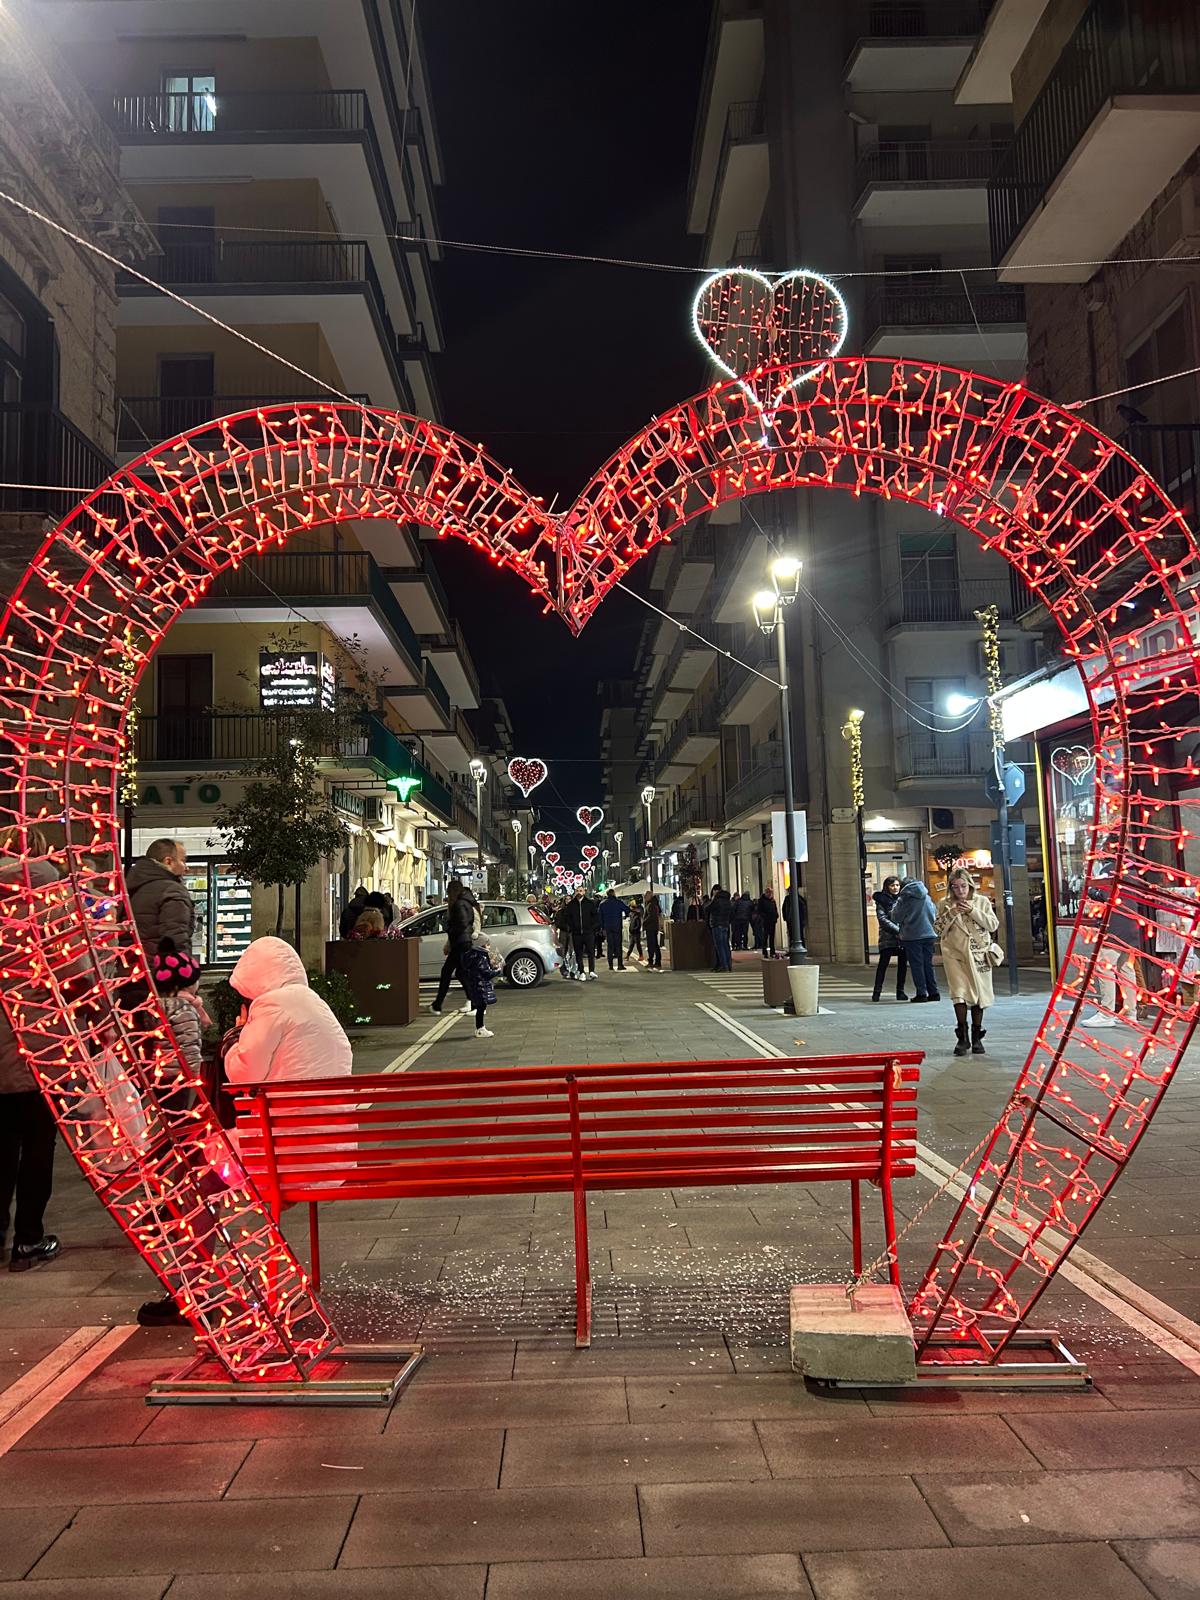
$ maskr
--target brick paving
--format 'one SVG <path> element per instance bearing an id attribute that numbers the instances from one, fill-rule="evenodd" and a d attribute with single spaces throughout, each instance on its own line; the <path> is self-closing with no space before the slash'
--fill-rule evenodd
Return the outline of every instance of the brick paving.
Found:
<path id="1" fill-rule="evenodd" d="M 1101 1600 L 1180 1600 L 1200 1594 L 1200 1379 L 1065 1280 L 1047 1293 L 1044 1315 L 1092 1365 L 1091 1393 L 820 1392 L 790 1375 L 784 1343 L 787 1285 L 844 1278 L 849 1264 L 848 1211 L 837 1188 L 751 1187 L 596 1195 L 591 1204 L 597 1339 L 592 1351 L 574 1350 L 569 1204 L 560 1196 L 331 1205 L 322 1223 L 327 1298 L 348 1334 L 422 1338 L 430 1355 L 392 1411 L 147 1408 L 145 1385 L 181 1362 L 185 1333 L 141 1330 L 0 1460 L 0 1599 L 205 1600 L 214 1592 L 263 1600 L 527 1600 L 643 1596 L 703 1600 L 873 1600 L 882 1593 L 920 1593 L 927 1600 L 1005 1600 L 1024 1591 Z M 419 1066 L 722 1057 L 744 1048 L 707 1006 L 743 1022 L 781 1049 L 924 1046 L 920 1139 L 957 1165 L 1004 1100 L 1040 1010 L 1038 993 L 997 1003 L 984 1058 L 953 1059 L 949 1008 L 870 1005 L 863 972 L 837 973 L 823 1018 L 790 1020 L 683 974 L 632 972 L 584 986 L 553 980 L 532 994 L 502 996 L 485 1045 L 460 1021 L 422 1057 Z M 1144 1149 L 1087 1241 L 1090 1250 L 1187 1316 L 1200 1316 L 1200 1231 L 1191 1196 L 1200 1171 L 1200 1071 L 1187 1063 Z M 79 1326 L 128 1322 L 153 1283 L 65 1163 L 51 1216 L 67 1247 L 58 1263 L 23 1276 L 0 1274 L 0 1389 L 13 1382 Z M 418 1040 L 433 1019 L 356 1041 L 356 1066 L 376 1071 Z M 904 1245 L 908 1277 L 923 1268 L 945 1213 L 919 1223 Z M 901 1187 L 907 1218 L 931 1192 L 923 1178 Z"/>

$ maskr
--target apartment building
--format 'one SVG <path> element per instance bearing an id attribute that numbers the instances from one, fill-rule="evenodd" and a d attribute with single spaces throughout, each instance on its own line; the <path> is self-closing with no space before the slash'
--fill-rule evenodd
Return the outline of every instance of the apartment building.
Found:
<path id="1" fill-rule="evenodd" d="M 1200 365 L 1200 15 L 1191 0 L 1025 0 L 997 0 L 960 81 L 960 93 L 1004 99 L 1016 124 L 1013 141 L 990 181 L 992 244 L 1000 280 L 1023 288 L 1027 304 L 1030 386 L 1064 403 L 1107 395 L 1083 411 L 1088 420 L 1122 443 L 1182 506 L 1193 530 L 1200 529 L 1200 387 L 1189 369 Z M 1075 916 L 1093 806 L 1094 755 L 1085 699 L 1076 668 L 1053 656 L 1036 675 L 1010 686 L 1004 703 L 1006 728 L 1034 740 L 1038 786 L 1048 824 L 1045 838 L 1046 904 L 1052 942 L 1061 953 Z M 1175 800 L 1197 798 L 1189 779 L 1180 773 L 1167 780 Z M 1025 618 L 1053 646 L 1055 630 L 1039 607 Z M 1195 844 L 1184 847 L 1184 864 L 1196 871 Z"/>
<path id="2" fill-rule="evenodd" d="M 441 166 L 414 8 L 405 0 L 36 0 L 35 17 L 79 76 L 120 155 L 120 171 L 158 245 L 143 271 L 226 325 L 221 329 L 131 276 L 120 282 L 115 341 L 116 449 L 124 462 L 213 417 L 338 391 L 359 402 L 437 417 L 438 397 L 431 359 L 441 338 L 430 264 L 437 256 L 434 213 Z M 166 640 L 143 687 L 138 738 L 139 787 L 133 849 L 166 832 L 187 842 L 207 928 L 207 959 L 229 961 L 270 916 L 271 894 L 237 885 L 222 864 L 216 807 L 240 793 L 239 772 L 285 736 L 287 699 L 270 687 L 289 675 L 353 688 L 363 711 L 352 731 L 322 758 L 323 784 L 351 831 L 352 847 L 305 884 L 300 914 L 304 954 L 315 955 L 355 882 L 389 891 L 404 906 L 441 893 L 456 850 L 478 837 L 473 791 L 464 779 L 477 742 L 463 714 L 479 703 L 478 676 L 429 552 L 415 528 L 363 519 L 298 535 L 283 553 L 261 556 L 226 574 Z"/>
<path id="3" fill-rule="evenodd" d="M 46 525 L 53 525 L 79 497 L 75 490 L 93 487 L 112 470 L 115 428 L 114 395 L 117 306 L 114 266 L 109 261 L 6 203 L 0 210 L 0 481 L 28 487 L 0 489 L 0 588 L 6 596 L 25 569 Z M 119 176 L 119 147 L 46 34 L 30 0 L 14 0 L 0 9 L 0 161 L 6 191 L 124 261 L 135 262 L 149 255 L 155 243 Z"/>
<path id="4" fill-rule="evenodd" d="M 989 17 L 985 0 L 870 0 L 835 6 L 795 6 L 783 0 L 716 0 L 687 200 L 689 230 L 703 237 L 705 262 L 777 270 L 802 266 L 839 276 L 851 310 L 847 348 L 882 357 L 917 357 L 1007 377 L 1020 376 L 1026 359 L 1024 289 L 991 270 L 987 181 L 1011 140 L 1011 105 L 965 98 L 958 89 Z M 860 962 L 876 936 L 869 894 L 889 874 L 921 874 L 937 893 L 947 874 L 934 852 L 953 845 L 993 890 L 989 827 L 994 813 L 982 790 L 992 753 L 984 719 L 947 733 L 946 698 L 983 691 L 981 632 L 974 612 L 995 603 L 1002 621 L 1003 671 L 1016 677 L 1036 665 L 1038 644 L 1016 622 L 1026 603 L 1001 559 L 979 549 L 974 537 L 911 507 L 809 491 L 725 506 L 658 552 L 650 577 L 655 601 L 749 665 L 773 673 L 775 646 L 753 623 L 750 604 L 777 549 L 803 559 L 805 585 L 788 627 L 797 804 L 807 811 L 809 857 L 802 870 L 811 951 L 825 958 Z M 694 843 L 708 882 L 783 892 L 783 865 L 772 857 L 770 816 L 784 807 L 779 697 L 769 682 L 714 654 L 668 621 L 654 622 L 643 635 L 635 686 L 642 781 L 656 786 L 652 842 L 667 858 Z M 840 733 L 852 708 L 864 712 L 866 941 L 848 746 Z M 1020 945 L 1032 946 L 1026 873 L 1015 884 Z M 646 833 L 637 807 L 630 815 L 641 845 Z"/>

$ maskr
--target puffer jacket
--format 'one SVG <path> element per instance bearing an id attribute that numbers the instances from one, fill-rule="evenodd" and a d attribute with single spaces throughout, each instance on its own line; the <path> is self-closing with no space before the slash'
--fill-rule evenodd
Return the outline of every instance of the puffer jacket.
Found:
<path id="1" fill-rule="evenodd" d="M 935 938 L 935 913 L 933 903 L 923 882 L 915 878 L 908 878 L 903 883 L 893 911 L 893 918 L 898 926 L 900 939 L 905 942 Z"/>
<path id="2" fill-rule="evenodd" d="M 167 867 L 143 857 L 133 865 L 126 877 L 126 887 L 139 939 L 147 953 L 156 953 L 162 938 L 171 938 L 178 950 L 191 952 L 196 916 L 195 903 L 189 890 Z"/>
<path id="3" fill-rule="evenodd" d="M 352 1072 L 352 1053 L 348 1038 L 327 1004 L 309 988 L 305 971 L 297 952 L 281 939 L 266 936 L 253 942 L 238 961 L 229 980 L 236 991 L 250 1002 L 248 1019 L 224 1060 L 229 1082 L 246 1083 L 333 1077 Z"/>
<path id="4" fill-rule="evenodd" d="M 898 897 L 879 889 L 872 896 L 876 908 L 878 927 L 878 947 L 880 951 L 898 949 L 901 943 L 900 932 L 895 910 Z"/>
<path id="5" fill-rule="evenodd" d="M 714 894 L 708 909 L 707 920 L 710 928 L 728 928 L 733 918 L 733 905 L 731 897 L 728 891 L 722 889 Z"/>
<path id="6" fill-rule="evenodd" d="M 595 902 L 586 894 L 580 898 L 573 898 L 567 902 L 565 913 L 565 922 L 567 930 L 574 936 L 584 937 L 597 931 L 599 924 Z"/>
<path id="7" fill-rule="evenodd" d="M 451 951 L 460 955 L 470 949 L 474 935 L 482 926 L 478 902 L 471 890 L 464 888 L 449 909 L 447 921 L 447 941 Z"/>

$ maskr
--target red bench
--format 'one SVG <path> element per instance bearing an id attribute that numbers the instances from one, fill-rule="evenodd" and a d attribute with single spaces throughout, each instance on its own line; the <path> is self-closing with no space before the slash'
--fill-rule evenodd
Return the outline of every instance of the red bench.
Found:
<path id="1" fill-rule="evenodd" d="M 879 1186 L 893 1283 L 899 1283 L 891 1180 L 915 1172 L 916 1103 L 921 1051 L 825 1057 L 451 1070 L 236 1087 L 241 1157 L 275 1214 L 296 1202 L 309 1205 L 312 1280 L 320 1282 L 319 1204 L 343 1200 L 523 1193 L 573 1193 L 578 1345 L 590 1343 L 591 1294 L 586 1197 L 589 1191 L 736 1184 L 849 1182 L 851 1192 L 854 1271 L 862 1271 L 860 1186 L 864 1179 Z"/>

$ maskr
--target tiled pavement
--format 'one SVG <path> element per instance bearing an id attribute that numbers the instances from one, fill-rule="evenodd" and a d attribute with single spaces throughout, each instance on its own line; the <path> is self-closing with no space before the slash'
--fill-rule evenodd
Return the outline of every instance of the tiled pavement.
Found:
<path id="1" fill-rule="evenodd" d="M 602 1195 L 591 1203 L 598 1339 L 589 1353 L 572 1348 L 569 1210 L 561 1197 L 328 1206 L 323 1229 L 328 1297 L 349 1333 L 423 1337 L 432 1353 L 389 1416 L 374 1411 L 146 1408 L 147 1381 L 176 1364 L 187 1343 L 180 1334 L 139 1332 L 0 1460 L 0 1599 L 207 1600 L 215 1593 L 265 1600 L 505 1600 L 804 1596 L 845 1600 L 918 1592 L 927 1600 L 1008 1600 L 1026 1593 L 1100 1600 L 1180 1600 L 1200 1595 L 1200 1380 L 1067 1283 L 1048 1294 L 1045 1315 L 1093 1365 L 1091 1394 L 829 1393 L 808 1389 L 788 1372 L 783 1341 L 787 1284 L 843 1277 L 849 1254 L 844 1197 L 834 1189 L 752 1188 Z M 682 975 L 633 972 L 584 986 L 553 981 L 531 995 L 504 995 L 485 1046 L 459 1021 L 418 1064 L 699 1058 L 739 1054 L 742 1044 L 705 1005 L 743 1022 L 782 1049 L 916 1044 L 930 1051 L 922 1088 L 922 1141 L 957 1164 L 1004 1098 L 1039 1010 L 1036 996 L 1001 1002 L 992 1015 L 987 1058 L 952 1058 L 946 1012 L 854 997 L 862 973 L 840 973 L 835 1015 L 797 1022 Z M 1200 1317 L 1200 1229 L 1191 1199 L 1200 1170 L 1199 1075 L 1189 1065 L 1088 1247 L 1186 1314 Z M 151 1283 L 65 1165 L 52 1217 L 70 1247 L 52 1268 L 0 1279 L 0 1385 L 12 1382 L 78 1326 L 127 1321 Z M 428 1022 L 359 1041 L 355 1058 L 364 1071 L 386 1065 L 424 1033 Z M 905 1242 L 908 1275 L 923 1267 L 943 1214 L 934 1213 Z M 909 1215 L 931 1191 L 916 1179 L 902 1197 Z"/>

